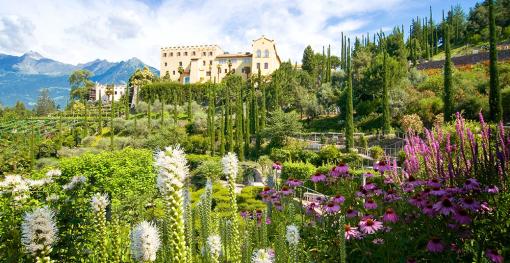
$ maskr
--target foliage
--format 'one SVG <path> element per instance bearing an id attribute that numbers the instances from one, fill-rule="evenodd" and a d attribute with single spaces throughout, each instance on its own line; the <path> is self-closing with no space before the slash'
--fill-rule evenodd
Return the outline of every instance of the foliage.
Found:
<path id="1" fill-rule="evenodd" d="M 286 162 L 284 163 L 283 164 L 283 168 L 280 176 L 282 180 L 285 180 L 289 178 L 301 179 L 305 179 L 310 177 L 313 173 L 315 171 L 315 167 L 313 164 L 301 162 Z"/>

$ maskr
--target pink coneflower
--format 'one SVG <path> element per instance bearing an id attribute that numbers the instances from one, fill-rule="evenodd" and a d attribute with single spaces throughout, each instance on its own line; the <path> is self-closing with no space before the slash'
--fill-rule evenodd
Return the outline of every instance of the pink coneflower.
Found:
<path id="1" fill-rule="evenodd" d="M 266 219 L 266 223 L 265 221 L 266 225 L 267 225 L 271 224 L 271 220 L 268 216 Z"/>
<path id="2" fill-rule="evenodd" d="M 387 208 L 382 220 L 384 221 L 382 222 L 389 222 L 396 223 L 398 220 L 398 216 L 392 208 Z"/>
<path id="3" fill-rule="evenodd" d="M 356 239 L 360 237 L 361 233 L 358 231 L 356 227 L 351 227 L 351 226 L 347 224 L 345 225 L 344 226 L 345 234 L 345 238 L 346 240 L 350 240 L 352 238 Z"/>
<path id="4" fill-rule="evenodd" d="M 364 176 L 364 177 L 369 178 L 373 177 L 374 175 L 372 173 L 368 172 L 369 173 L 365 173 Z"/>
<path id="5" fill-rule="evenodd" d="M 282 165 L 281 163 L 277 161 L 278 162 L 273 163 L 272 168 L 275 170 L 280 170 L 282 169 Z"/>
<path id="6" fill-rule="evenodd" d="M 337 166 L 333 167 L 333 169 L 331 171 L 331 176 L 336 177 L 343 176 L 341 175 L 346 175 L 348 173 L 349 167 L 347 164 L 343 163 L 339 163 Z"/>
<path id="7" fill-rule="evenodd" d="M 340 206 L 337 204 L 333 202 L 328 202 L 323 208 L 325 212 L 329 214 L 333 214 L 337 213 L 340 209 Z"/>
<path id="8" fill-rule="evenodd" d="M 373 240 L 372 239 L 372 243 L 378 245 L 380 245 L 384 244 L 384 239 L 380 238 L 377 238 Z"/>
<path id="9" fill-rule="evenodd" d="M 430 192 L 431 195 L 438 196 L 442 196 L 446 194 L 446 191 L 438 187 L 433 187 Z"/>
<path id="10" fill-rule="evenodd" d="M 281 190 L 281 193 L 286 196 L 291 195 L 293 191 L 292 190 L 292 189 L 286 186 L 283 186 Z"/>
<path id="11" fill-rule="evenodd" d="M 461 208 L 458 208 L 455 213 L 453 217 L 453 218 L 457 223 L 462 224 L 470 224 L 472 220 L 471 219 L 471 218 L 466 210 Z"/>
<path id="12" fill-rule="evenodd" d="M 358 216 L 358 211 L 353 209 L 352 207 L 348 207 L 350 208 L 346 210 L 346 217 L 349 218 L 353 218 L 357 216 Z"/>
<path id="13" fill-rule="evenodd" d="M 462 192 L 462 190 L 458 188 L 453 186 L 450 186 L 445 189 L 446 193 L 450 195 L 454 195 Z"/>
<path id="14" fill-rule="evenodd" d="M 441 187 L 441 183 L 438 179 L 434 178 L 432 179 L 427 182 L 427 186 L 432 187 L 439 187 L 437 188 Z"/>
<path id="15" fill-rule="evenodd" d="M 490 207 L 487 202 L 486 203 L 485 201 L 481 203 L 480 208 L 482 212 L 492 212 L 493 210 L 494 209 Z"/>
<path id="16" fill-rule="evenodd" d="M 479 209 L 480 207 L 480 203 L 472 198 L 473 197 L 466 197 L 461 199 L 461 206 L 467 209 L 469 209 L 475 211 Z"/>
<path id="17" fill-rule="evenodd" d="M 317 206 L 318 205 L 314 202 L 312 202 L 308 204 L 306 208 L 306 212 L 309 214 L 314 214 L 316 213 L 315 209 Z"/>
<path id="18" fill-rule="evenodd" d="M 445 197 L 433 205 L 434 210 L 442 214 L 448 216 L 446 215 L 453 214 L 455 211 L 454 206 L 450 199 L 447 197 Z"/>
<path id="19" fill-rule="evenodd" d="M 500 255 L 498 251 L 494 249 L 487 249 L 485 253 L 487 258 L 493 262 L 498 263 L 503 263 L 504 261 L 504 259 L 502 255 Z"/>
<path id="20" fill-rule="evenodd" d="M 417 206 L 415 207 L 421 208 L 426 204 L 426 200 L 425 200 L 419 195 L 417 194 L 410 198 L 408 202 L 412 205 Z"/>
<path id="21" fill-rule="evenodd" d="M 297 187 L 302 185 L 302 181 L 297 179 L 291 178 L 289 178 L 286 182 L 286 184 L 290 187 Z"/>
<path id="22" fill-rule="evenodd" d="M 337 194 L 332 200 L 334 203 L 341 204 L 345 202 L 345 197 L 339 194 Z"/>
<path id="23" fill-rule="evenodd" d="M 387 202 L 393 202 L 401 199 L 396 192 L 396 191 L 390 188 L 386 193 L 384 199 Z"/>
<path id="24" fill-rule="evenodd" d="M 381 172 L 379 173 L 384 173 L 386 171 L 390 170 L 391 168 L 390 164 L 384 160 L 383 160 L 376 162 L 373 166 L 374 170 Z"/>
<path id="25" fill-rule="evenodd" d="M 489 186 L 486 191 L 489 193 L 494 194 L 499 193 L 499 188 L 495 185 L 491 185 L 493 186 Z"/>
<path id="26" fill-rule="evenodd" d="M 312 174 L 311 181 L 314 183 L 322 182 L 326 180 L 326 176 L 324 174 L 320 173 L 317 173 L 313 175 Z"/>
<path id="27" fill-rule="evenodd" d="M 427 250 L 430 252 L 435 253 L 439 253 L 443 251 L 444 249 L 444 245 L 439 238 L 433 237 L 435 238 L 430 239 L 427 245 Z"/>
<path id="28" fill-rule="evenodd" d="M 423 213 L 428 216 L 430 217 L 434 217 L 437 213 L 434 209 L 432 204 L 431 203 L 427 204 L 427 205 L 423 207 Z"/>
<path id="29" fill-rule="evenodd" d="M 376 209 L 377 207 L 377 206 L 376 202 L 372 199 L 367 199 L 364 204 L 364 208 L 367 209 L 371 210 L 372 209 Z"/>
<path id="30" fill-rule="evenodd" d="M 282 211 L 283 209 L 283 208 L 282 204 L 278 201 L 273 203 L 275 207 L 278 211 Z"/>
<path id="31" fill-rule="evenodd" d="M 365 218 L 361 221 L 360 221 L 359 225 L 361 232 L 362 232 L 366 234 L 372 234 L 382 229 L 384 227 L 383 226 L 382 222 L 380 222 L 374 219 L 370 218 Z"/>
<path id="32" fill-rule="evenodd" d="M 472 178 L 470 178 L 466 180 L 463 187 L 467 190 L 478 190 L 480 188 L 480 184 L 479 183 L 476 179 Z"/>
<path id="33" fill-rule="evenodd" d="M 368 183 L 364 186 L 363 187 L 364 189 L 368 191 L 373 190 L 377 187 L 374 183 Z"/>
<path id="34" fill-rule="evenodd" d="M 369 196 L 369 192 L 361 186 L 360 187 L 361 189 L 360 190 L 356 192 L 356 196 L 359 197 L 364 197 L 362 198 Z"/>
<path id="35" fill-rule="evenodd" d="M 246 211 L 244 210 L 240 212 L 241 217 L 245 219 L 248 217 L 249 213 Z"/>

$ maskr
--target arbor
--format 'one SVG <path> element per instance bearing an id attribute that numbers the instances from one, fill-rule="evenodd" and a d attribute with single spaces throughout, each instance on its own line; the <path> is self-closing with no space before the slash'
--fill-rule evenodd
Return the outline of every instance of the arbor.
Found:
<path id="1" fill-rule="evenodd" d="M 489 0 L 489 16 L 490 46 L 490 62 L 489 66 L 490 82 L 489 103 L 490 111 L 489 116 L 492 121 L 500 121 L 503 115 L 501 93 L 499 85 L 499 81 L 497 61 L 497 51 L 496 47 L 497 43 L 495 18 L 494 11 L 494 5 L 493 0 Z"/>
<path id="2" fill-rule="evenodd" d="M 46 88 L 44 88 L 40 90 L 37 102 L 34 109 L 37 115 L 40 116 L 45 116 L 52 112 L 56 111 L 56 107 L 55 102 L 49 95 L 49 90 Z"/>

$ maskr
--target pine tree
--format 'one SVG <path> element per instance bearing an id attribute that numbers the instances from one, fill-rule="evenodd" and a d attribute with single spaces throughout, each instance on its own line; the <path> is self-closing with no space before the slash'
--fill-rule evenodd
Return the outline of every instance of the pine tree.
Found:
<path id="1" fill-rule="evenodd" d="M 489 68 L 490 80 L 489 103 L 489 108 L 490 110 L 489 115 L 491 120 L 497 122 L 501 121 L 503 114 L 501 93 L 499 85 L 499 81 L 497 59 L 497 47 L 496 49 L 497 42 L 496 29 L 494 9 L 494 0 L 489 0 L 489 28 L 490 40 L 489 38 L 490 46 L 490 61 Z"/>
<path id="2" fill-rule="evenodd" d="M 354 135 L 353 112 L 353 100 L 352 77 L 352 70 L 350 53 L 350 38 L 347 43 L 347 87 L 346 94 L 347 98 L 346 107 L 346 124 L 345 131 L 346 143 L 345 141 L 346 146 L 346 150 L 349 151 L 353 148 L 354 144 Z"/>
<path id="3" fill-rule="evenodd" d="M 444 118 L 445 122 L 451 121 L 454 113 L 453 100 L 453 90 L 452 92 L 453 84 L 452 75 L 453 71 L 452 66 L 450 44 L 449 25 L 447 21 L 444 25 L 444 45 L 445 51 L 444 74 L 444 92 L 443 96 L 444 108 Z"/>
<path id="4" fill-rule="evenodd" d="M 302 69 L 306 71 L 312 76 L 314 76 L 315 69 L 316 67 L 314 51 L 309 44 L 305 49 L 303 54 L 302 63 Z"/>
<path id="5" fill-rule="evenodd" d="M 389 133 L 391 129 L 391 117 L 389 101 L 388 80 L 387 53 L 386 39 L 385 41 L 384 39 L 382 45 L 384 45 L 383 50 L 383 106 L 383 130 L 383 134 L 389 134 Z"/>

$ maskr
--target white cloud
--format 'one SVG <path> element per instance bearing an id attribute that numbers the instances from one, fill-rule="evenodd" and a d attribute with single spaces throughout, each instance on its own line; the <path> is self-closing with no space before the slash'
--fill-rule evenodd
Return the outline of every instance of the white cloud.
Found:
<path id="1" fill-rule="evenodd" d="M 282 0 L 278 1 L 266 0 L 252 1 L 210 0 L 183 0 L 163 1 L 155 7 L 136 0 L 112 1 L 66 1 L 62 0 L 48 1 L 27 0 L 23 1 L 0 0 L 0 52 L 19 54 L 30 49 L 37 51 L 44 56 L 68 63 L 83 63 L 98 58 L 115 61 L 138 57 L 150 65 L 159 67 L 159 48 L 165 46 L 199 44 L 218 44 L 227 52 L 250 51 L 251 41 L 263 34 L 276 40 L 278 50 L 282 59 L 300 60 L 304 48 L 309 44 L 319 51 L 322 45 L 330 44 L 338 46 L 340 41 L 340 32 L 355 34 L 377 22 L 364 15 L 370 12 L 391 12 L 401 7 L 405 0 L 327 0 L 323 1 L 297 0 Z M 327 24 L 331 17 L 335 17 L 333 24 Z M 338 47 L 332 51 L 338 54 Z"/>

